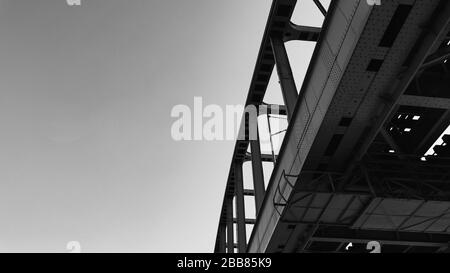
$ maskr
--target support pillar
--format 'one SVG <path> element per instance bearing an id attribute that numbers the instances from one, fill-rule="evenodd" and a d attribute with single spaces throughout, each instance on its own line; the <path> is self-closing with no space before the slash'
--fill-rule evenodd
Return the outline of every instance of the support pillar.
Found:
<path id="1" fill-rule="evenodd" d="M 228 197 L 227 202 L 227 213 L 226 211 L 227 217 L 226 225 L 227 235 L 226 241 L 227 243 L 227 253 L 234 253 L 234 234 L 233 215 L 233 199 Z"/>
<path id="2" fill-rule="evenodd" d="M 293 75 L 285 45 L 282 39 L 277 37 L 272 37 L 271 40 L 272 47 L 275 59 L 276 67 L 282 91 L 283 99 L 287 109 L 288 120 L 291 120 L 298 97 L 297 87 L 296 86 Z"/>
<path id="3" fill-rule="evenodd" d="M 264 178 L 262 161 L 260 145 L 259 133 L 258 131 L 256 140 L 250 140 L 251 151 L 252 169 L 253 180 L 255 199 L 255 211 L 257 216 L 261 208 L 264 199 L 265 191 Z"/>
<path id="4" fill-rule="evenodd" d="M 219 246 L 218 253 L 226 253 L 226 246 L 227 248 L 226 241 L 226 224 L 222 223 L 219 226 Z"/>
<path id="5" fill-rule="evenodd" d="M 245 211 L 244 190 L 243 182 L 243 178 L 242 163 L 235 163 L 234 166 L 235 183 L 236 203 L 237 230 L 238 248 L 238 253 L 245 253 L 246 251 L 247 238 L 246 237 Z"/>

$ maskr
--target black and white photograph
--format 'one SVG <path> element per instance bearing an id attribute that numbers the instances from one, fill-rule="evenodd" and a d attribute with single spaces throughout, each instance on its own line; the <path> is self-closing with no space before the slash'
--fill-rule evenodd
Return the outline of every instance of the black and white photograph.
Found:
<path id="1" fill-rule="evenodd" d="M 151 254 L 167 254 L 166 258 L 152 256 L 155 263 L 165 261 L 167 268 L 188 272 L 257 272 L 272 272 L 282 262 L 276 259 L 307 260 L 308 254 L 377 257 L 387 254 L 444 254 L 450 251 L 450 1 L 446 0 L 0 0 L 0 254 L 62 254 L 73 257 L 89 254 Z"/>

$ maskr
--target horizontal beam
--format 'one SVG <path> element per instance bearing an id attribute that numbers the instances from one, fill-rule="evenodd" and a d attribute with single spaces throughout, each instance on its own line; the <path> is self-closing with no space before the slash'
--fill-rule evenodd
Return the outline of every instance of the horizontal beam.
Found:
<path id="1" fill-rule="evenodd" d="M 244 190 L 244 195 L 247 196 L 254 196 L 255 194 L 254 190 Z"/>
<path id="2" fill-rule="evenodd" d="M 290 24 L 287 30 L 285 31 L 283 39 L 284 42 L 293 41 L 295 40 L 300 41 L 304 41 L 317 42 L 322 29 L 318 27 L 304 26 L 298 25 L 291 23 Z"/>
<path id="3" fill-rule="evenodd" d="M 406 95 L 402 95 L 399 100 L 398 103 L 399 105 L 408 106 L 427 108 L 448 109 L 450 109 L 450 99 L 448 98 L 431 97 L 423 96 Z"/>
<path id="4" fill-rule="evenodd" d="M 392 245 L 405 246 L 428 247 L 435 247 L 437 248 L 449 246 L 449 244 L 444 242 L 440 243 L 436 242 L 429 242 L 407 241 L 385 240 L 383 240 L 377 239 L 378 242 L 383 245 Z M 313 237 L 310 241 L 316 242 L 320 242 L 343 243 L 348 243 L 352 242 L 353 243 L 363 244 L 376 240 L 374 239 L 369 239 L 341 238 L 317 238 Z"/>
<path id="5" fill-rule="evenodd" d="M 247 218 L 246 220 L 245 218 L 245 224 L 255 224 L 256 222 L 256 220 L 255 219 L 251 219 Z M 233 219 L 233 223 L 236 224 L 238 220 L 239 219 L 233 218 Z"/>
<path id="6" fill-rule="evenodd" d="M 366 243 L 370 241 L 377 241 L 382 244 L 393 245 L 427 247 L 434 247 L 439 248 L 448 246 L 450 241 L 450 235 L 409 232 L 399 232 L 391 230 L 358 230 L 345 227 L 337 227 L 321 226 L 317 232 L 312 237 L 309 241 L 328 242 L 342 242 L 347 243 L 351 242 L 356 243 Z"/>
<path id="7" fill-rule="evenodd" d="M 269 154 L 262 154 L 261 157 L 262 162 L 274 162 L 274 160 L 273 155 Z M 251 153 L 247 153 L 245 157 L 245 160 L 243 161 L 251 161 Z M 276 160 L 276 155 L 275 158 Z"/>

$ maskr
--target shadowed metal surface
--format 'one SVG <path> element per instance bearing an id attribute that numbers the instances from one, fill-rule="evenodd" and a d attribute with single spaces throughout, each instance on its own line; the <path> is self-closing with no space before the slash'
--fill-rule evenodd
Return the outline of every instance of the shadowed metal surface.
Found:
<path id="1" fill-rule="evenodd" d="M 250 239 L 242 242 L 244 235 L 240 235 L 239 252 L 343 252 L 348 241 L 355 243 L 355 250 L 364 249 L 362 245 L 374 239 L 382 243 L 384 252 L 442 252 L 447 250 L 450 239 L 450 161 L 449 136 L 445 136 L 442 144 L 434 148 L 434 155 L 424 156 L 427 151 L 450 124 L 450 108 L 448 88 L 450 84 L 449 64 L 450 26 L 450 2 L 437 0 L 383 1 L 381 6 L 371 6 L 360 0 L 332 1 L 328 11 L 320 3 L 318 7 L 326 17 L 321 29 L 293 25 L 290 21 L 297 0 L 274 0 L 271 9 L 246 104 L 261 104 L 270 76 L 276 63 L 289 122 L 287 131 L 271 177 L 255 220 L 246 220 L 245 216 L 238 216 L 237 222 L 238 230 L 247 225 L 254 225 Z M 271 161 L 269 156 L 261 155 L 255 160 L 253 153 L 247 153 L 249 141 L 237 141 L 220 219 L 215 252 L 225 252 L 223 241 L 233 241 L 232 233 L 225 233 L 231 207 L 225 205 L 243 190 L 241 170 L 243 161 Z M 290 64 L 297 60 L 284 60 L 282 41 L 301 39 L 318 42 L 297 99 L 293 99 L 289 92 L 293 88 L 289 76 Z M 253 181 L 256 185 L 264 181 Z M 251 197 L 256 192 L 248 192 Z"/>

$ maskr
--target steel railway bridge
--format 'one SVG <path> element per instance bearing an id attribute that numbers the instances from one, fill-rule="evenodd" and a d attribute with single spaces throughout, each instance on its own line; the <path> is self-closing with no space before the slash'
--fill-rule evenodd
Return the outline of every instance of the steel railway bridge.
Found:
<path id="1" fill-rule="evenodd" d="M 246 105 L 261 105 L 273 70 L 277 71 L 284 102 L 283 108 L 289 123 L 279 154 L 275 159 L 261 153 L 259 140 L 239 139 L 235 146 L 220 217 L 214 252 L 227 253 L 301 252 L 346 252 L 345 246 L 352 241 L 354 251 L 364 251 L 367 242 L 375 240 L 381 243 L 383 252 L 446 252 L 450 248 L 450 136 L 444 136 L 441 144 L 434 147 L 434 154 L 425 154 L 450 125 L 450 50 L 450 0 L 381 0 L 381 5 L 369 5 L 374 1 L 360 0 L 332 0 L 328 10 L 317 0 L 274 0 L 272 5 L 247 98 Z M 297 61 L 288 58 L 285 43 L 292 40 L 313 41 L 316 45 L 303 85 L 297 90 L 289 63 Z M 325 17 L 322 28 L 295 25 L 290 21 L 295 8 L 300 1 L 314 1 Z M 253 189 L 244 189 L 242 165 L 249 160 L 252 164 Z M 257 217 L 246 217 L 244 196 L 254 196 Z M 276 161 L 267 188 L 264 184 L 262 161 Z M 241 130 L 253 125 L 251 119 L 243 119 Z M 251 235 L 245 234 L 249 225 L 253 226 Z"/>

